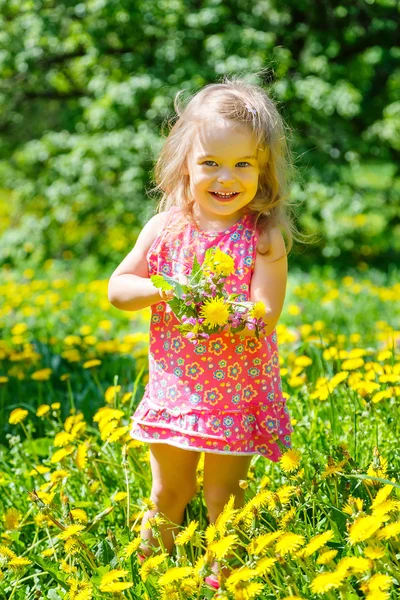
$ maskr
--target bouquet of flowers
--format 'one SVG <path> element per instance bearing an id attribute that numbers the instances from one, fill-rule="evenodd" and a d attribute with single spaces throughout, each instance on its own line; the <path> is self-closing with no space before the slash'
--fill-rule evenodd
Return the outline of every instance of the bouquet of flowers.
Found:
<path id="1" fill-rule="evenodd" d="M 235 267 L 233 258 L 216 247 L 207 250 L 202 265 L 199 264 L 195 255 L 192 268 L 185 285 L 164 274 L 150 276 L 154 286 L 165 291 L 173 290 L 173 297 L 167 302 L 180 322 L 176 327 L 187 339 L 196 344 L 200 339 L 207 339 L 212 334 L 227 331 L 238 333 L 246 328 L 253 331 L 256 337 L 265 332 L 265 324 L 266 309 L 263 302 L 238 301 L 239 294 L 228 294 L 224 288 L 226 278 L 233 273 Z"/>

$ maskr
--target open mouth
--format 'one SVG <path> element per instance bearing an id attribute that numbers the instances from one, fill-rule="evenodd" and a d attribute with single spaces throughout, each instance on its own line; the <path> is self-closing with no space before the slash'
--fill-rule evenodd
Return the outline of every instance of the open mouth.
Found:
<path id="1" fill-rule="evenodd" d="M 228 201 L 234 198 L 239 195 L 240 192 L 209 192 L 213 197 L 221 201 Z"/>

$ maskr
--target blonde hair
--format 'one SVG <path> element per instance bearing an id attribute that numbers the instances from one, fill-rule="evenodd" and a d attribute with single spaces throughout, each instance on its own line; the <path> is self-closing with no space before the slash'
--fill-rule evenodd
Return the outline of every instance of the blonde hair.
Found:
<path id="1" fill-rule="evenodd" d="M 259 151 L 260 173 L 257 193 L 254 198 L 244 209 L 245 213 L 253 213 L 256 218 L 255 223 L 260 234 L 265 232 L 268 249 L 269 243 L 268 233 L 272 227 L 277 226 L 283 231 L 287 242 L 287 253 L 292 249 L 297 230 L 294 223 L 288 198 L 293 168 L 293 164 L 285 132 L 285 125 L 274 103 L 263 89 L 258 85 L 248 83 L 239 77 L 224 78 L 222 83 L 208 84 L 191 97 L 187 103 L 181 102 L 181 91 L 176 95 L 174 105 L 177 118 L 171 129 L 155 166 L 155 176 L 156 186 L 153 191 L 161 191 L 162 195 L 157 207 L 157 212 L 165 211 L 175 206 L 181 209 L 182 218 L 196 224 L 194 209 L 195 200 L 191 197 L 189 176 L 185 170 L 186 161 L 191 149 L 194 134 L 200 124 L 206 120 L 215 119 L 223 119 L 248 124 L 256 139 Z"/>

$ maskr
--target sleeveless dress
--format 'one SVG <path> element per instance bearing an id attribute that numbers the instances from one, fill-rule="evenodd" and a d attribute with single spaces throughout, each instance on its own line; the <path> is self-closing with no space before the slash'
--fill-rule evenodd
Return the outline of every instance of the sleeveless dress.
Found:
<path id="1" fill-rule="evenodd" d="M 276 330 L 265 338 L 247 337 L 227 333 L 211 334 L 209 340 L 199 341 L 196 345 L 185 339 L 175 327 L 179 322 L 165 301 L 161 301 L 151 307 L 149 358 L 149 380 L 143 397 L 132 418 L 131 437 L 147 443 L 164 443 L 189 450 L 238 455 L 259 454 L 276 462 L 282 454 L 277 439 L 286 447 L 291 448 L 291 427 L 290 418 L 282 392 Z M 244 215 L 235 225 L 221 232 L 200 231 L 189 223 L 178 233 L 161 231 L 147 253 L 149 275 L 160 273 L 176 276 L 180 273 L 189 274 L 195 253 L 200 265 L 208 248 L 217 246 L 235 259 L 235 272 L 227 278 L 225 288 L 228 293 L 240 293 L 239 301 L 249 300 L 249 286 L 255 263 L 257 239 L 253 215 Z M 168 218 L 173 220 L 176 208 L 169 211 Z"/>

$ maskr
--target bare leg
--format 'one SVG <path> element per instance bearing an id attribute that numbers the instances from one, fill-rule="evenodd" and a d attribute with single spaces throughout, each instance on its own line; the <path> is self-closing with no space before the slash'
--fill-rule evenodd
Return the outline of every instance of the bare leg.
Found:
<path id="1" fill-rule="evenodd" d="M 246 480 L 248 469 L 251 463 L 252 455 L 245 456 L 237 455 L 228 455 L 209 453 L 205 453 L 204 474 L 204 496 L 209 515 L 210 523 L 215 523 L 219 515 L 229 500 L 231 493 L 235 496 L 234 508 L 239 508 L 243 506 L 244 502 L 244 490 L 239 487 L 239 480 Z M 217 573 L 221 571 L 225 577 L 229 576 L 230 570 L 226 567 L 221 567 L 217 561 L 212 566 L 213 571 Z"/>
<path id="2" fill-rule="evenodd" d="M 147 556 L 152 554 L 151 546 L 158 546 L 159 542 L 153 535 L 151 529 L 144 528 L 147 521 L 158 512 L 177 525 L 175 527 L 169 523 L 160 526 L 161 538 L 166 549 L 169 553 L 173 550 L 174 538 L 183 520 L 185 508 L 197 491 L 196 468 L 201 456 L 199 452 L 178 448 L 165 444 L 150 444 L 150 461 L 152 473 L 152 488 L 150 497 L 156 506 L 156 510 L 146 512 L 142 520 L 141 537 L 145 542 L 141 547 L 141 551 Z"/>

